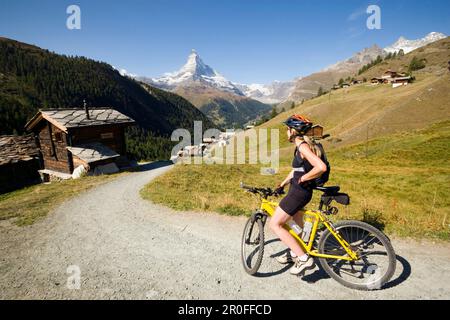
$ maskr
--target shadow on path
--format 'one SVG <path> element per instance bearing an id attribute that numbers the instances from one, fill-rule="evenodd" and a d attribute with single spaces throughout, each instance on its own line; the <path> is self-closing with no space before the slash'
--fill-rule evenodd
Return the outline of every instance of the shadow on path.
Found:
<path id="1" fill-rule="evenodd" d="M 389 289 L 397 286 L 403 283 L 410 277 L 411 273 L 411 266 L 409 262 L 404 258 L 402 256 L 396 255 L 397 264 L 397 268 L 400 267 L 402 268 L 402 272 L 394 279 L 392 279 L 381 288 L 381 290 Z M 331 278 L 330 277 L 321 266 L 320 262 L 316 258 L 316 263 L 317 267 L 313 273 L 304 276 L 300 279 L 309 283 L 315 283 L 322 280 Z M 264 273 L 258 272 L 254 277 L 266 278 L 276 276 L 284 273 L 289 270 L 292 265 L 293 264 L 289 264 L 278 270 Z M 270 258 L 274 259 L 282 255 L 288 251 L 287 249 L 271 255 Z M 265 242 L 265 246 L 276 243 L 281 241 L 278 239 L 273 239 Z"/>
<path id="2" fill-rule="evenodd" d="M 404 258 L 398 255 L 396 255 L 397 260 L 402 266 L 402 272 L 396 279 L 392 280 L 386 284 L 384 285 L 382 289 L 389 289 L 399 285 L 408 279 L 411 274 L 411 266 L 409 262 Z"/>
<path id="3" fill-rule="evenodd" d="M 402 270 L 401 274 L 394 279 L 385 284 L 381 289 L 382 290 L 389 289 L 399 285 L 408 279 L 411 274 L 411 266 L 408 261 L 404 258 L 396 254 L 397 261 L 402 265 Z M 331 278 L 323 269 L 320 263 L 317 261 L 318 270 L 311 274 L 303 277 L 301 279 L 309 283 L 314 283 L 321 280 Z M 397 265 L 398 267 L 398 262 Z"/>
<path id="4" fill-rule="evenodd" d="M 259 272 L 255 274 L 255 277 L 264 278 L 266 278 L 276 276 L 284 273 L 290 269 L 291 265 L 289 264 L 284 266 L 280 270 L 268 272 L 263 273 Z M 278 239 L 273 239 L 265 242 L 265 247 L 271 244 L 278 242 L 280 242 L 281 241 L 277 238 Z M 287 250 L 271 255 L 270 254 L 270 258 L 275 258 L 283 254 L 288 251 Z"/>
<path id="5" fill-rule="evenodd" d="M 140 165 L 136 167 L 134 171 L 141 172 L 149 171 L 165 167 L 173 165 L 173 162 L 171 161 L 156 161 L 158 162 L 154 162 Z"/>

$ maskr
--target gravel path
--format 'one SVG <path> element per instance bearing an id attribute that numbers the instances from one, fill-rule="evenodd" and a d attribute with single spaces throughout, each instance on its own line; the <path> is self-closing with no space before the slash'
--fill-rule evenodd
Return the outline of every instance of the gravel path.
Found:
<path id="1" fill-rule="evenodd" d="M 317 270 L 302 278 L 292 277 L 269 256 L 278 252 L 283 246 L 269 233 L 268 238 L 273 240 L 267 248 L 261 278 L 249 277 L 243 270 L 240 260 L 240 241 L 245 219 L 218 215 L 193 212 L 180 213 L 142 200 L 139 195 L 140 189 L 152 179 L 171 168 L 158 163 L 146 167 L 145 171 L 128 174 L 74 198 L 63 205 L 45 219 L 30 227 L 22 228 L 15 227 L 6 222 L 0 223 L 0 299 L 283 299 L 401 299 L 405 298 L 422 299 L 450 299 L 450 245 L 402 240 L 394 240 L 394 246 L 399 256 L 396 275 L 386 289 L 373 292 L 361 292 L 347 289 Z M 80 289 L 73 276 L 80 270 Z"/>

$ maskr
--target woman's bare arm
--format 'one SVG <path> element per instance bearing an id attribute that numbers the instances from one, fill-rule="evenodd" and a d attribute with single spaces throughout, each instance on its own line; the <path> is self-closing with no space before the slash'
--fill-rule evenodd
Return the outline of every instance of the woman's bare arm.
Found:
<path id="1" fill-rule="evenodd" d="M 291 170 L 291 171 L 286 178 L 280 185 L 280 187 L 284 187 L 289 184 L 290 184 L 292 179 L 294 175 L 294 170 Z"/>
<path id="2" fill-rule="evenodd" d="M 313 180 L 319 177 L 324 173 L 326 172 L 327 168 L 326 164 L 312 151 L 308 144 L 304 143 L 302 143 L 299 147 L 300 152 L 303 157 L 313 166 L 313 169 L 309 172 L 301 177 L 298 183 L 302 183 L 308 181 Z"/>

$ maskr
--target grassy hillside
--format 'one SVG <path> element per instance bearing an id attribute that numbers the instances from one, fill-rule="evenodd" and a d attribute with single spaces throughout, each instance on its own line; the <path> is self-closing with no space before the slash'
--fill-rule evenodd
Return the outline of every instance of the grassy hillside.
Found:
<path id="1" fill-rule="evenodd" d="M 244 181 L 248 184 L 273 187 L 282 180 L 289 171 L 293 148 L 285 139 L 283 121 L 293 113 L 305 114 L 315 122 L 324 125 L 331 138 L 324 142 L 333 169 L 329 185 L 338 184 L 352 197 L 352 205 L 342 209 L 338 219 L 356 219 L 363 220 L 385 229 L 387 233 L 402 236 L 425 237 L 449 240 L 450 232 L 449 214 L 450 170 L 449 157 L 450 135 L 450 76 L 443 65 L 436 64 L 421 72 L 415 73 L 416 81 L 407 86 L 394 89 L 389 85 L 372 86 L 365 84 L 331 92 L 327 95 L 307 101 L 263 124 L 260 128 L 280 129 L 280 173 L 275 176 L 260 176 L 260 165 L 204 165 L 200 166 L 182 165 L 155 181 L 141 192 L 144 197 L 177 209 L 197 209 L 235 215 L 247 214 L 258 205 L 257 201 L 239 190 L 239 182 Z M 318 205 L 317 193 L 311 207 Z M 411 54 L 403 57 L 407 61 L 412 58 Z M 438 55 L 442 61 L 445 52 Z"/>
<path id="2" fill-rule="evenodd" d="M 386 60 L 370 69 L 357 77 L 362 79 L 364 77 L 368 79 L 381 76 L 387 69 L 396 70 L 394 71 L 407 73 L 409 68 L 410 63 L 413 57 L 417 57 L 419 60 L 423 60 L 425 64 L 425 68 L 414 72 L 414 74 L 431 73 L 438 75 L 445 73 L 448 66 L 448 61 L 450 61 L 450 37 L 447 38 L 428 45 L 403 56 L 398 56 L 393 59 Z"/>
<path id="3" fill-rule="evenodd" d="M 337 219 L 356 219 L 363 220 L 385 229 L 387 233 L 392 235 L 449 239 L 450 233 L 450 200 L 448 196 L 450 192 L 450 165 L 448 161 L 448 147 L 450 143 L 450 120 L 423 130 L 396 134 L 370 141 L 367 158 L 365 144 L 358 144 L 330 151 L 328 155 L 332 164 L 332 175 L 329 185 L 337 184 L 341 186 L 343 191 L 351 195 L 352 203 L 349 207 L 343 208 Z M 281 171 L 275 176 L 260 176 L 260 167 L 255 165 L 181 165 L 153 182 L 142 191 L 143 197 L 179 210 L 197 210 L 212 211 L 234 215 L 246 215 L 258 206 L 258 201 L 253 197 L 244 193 L 239 188 L 240 180 L 255 186 L 275 186 L 290 170 L 289 159 L 286 153 L 283 157 Z M 319 192 L 315 197 L 310 207 L 317 208 Z M 288 153 L 292 154 L 292 146 Z"/>
<path id="4" fill-rule="evenodd" d="M 369 48 L 366 48 L 359 52 L 354 54 L 351 58 L 340 62 L 328 68 L 297 80 L 295 88 L 289 98 L 290 100 L 299 101 L 317 96 L 320 87 L 321 88 L 327 91 L 331 89 L 333 85 L 338 83 L 340 79 L 345 79 L 352 76 L 354 74 L 365 65 L 378 58 L 383 56 L 385 53 L 381 48 L 376 45 Z"/>
<path id="5" fill-rule="evenodd" d="M 400 72 L 409 72 L 409 66 L 413 57 L 415 57 L 425 63 L 425 68 L 413 73 L 433 73 L 436 75 L 442 75 L 446 70 L 450 56 L 449 52 L 450 46 L 450 37 L 447 38 L 418 49 L 404 56 L 397 56 L 392 59 L 386 59 L 368 70 L 362 74 L 358 74 L 358 70 L 362 65 L 355 64 L 347 68 L 317 72 L 298 81 L 295 89 L 290 98 L 290 99 L 298 101 L 311 98 L 317 95 L 319 87 L 328 90 L 342 78 L 353 77 L 357 79 L 364 79 L 369 80 L 375 77 L 380 77 L 386 70 L 391 69 Z M 379 51 L 373 49 L 369 49 L 374 60 L 377 55 L 383 56 L 380 48 Z"/>
<path id="6" fill-rule="evenodd" d="M 346 89 L 337 90 L 319 98 L 307 101 L 303 104 L 298 104 L 296 108 L 283 113 L 261 126 L 265 128 L 282 128 L 282 122 L 290 115 L 294 113 L 304 114 L 325 127 L 327 133 L 331 134 L 333 138 L 327 142 L 327 147 L 335 148 L 363 141 L 377 137 L 403 131 L 423 128 L 429 125 L 450 117 L 450 75 L 440 76 L 429 74 L 418 74 L 416 82 L 411 85 L 394 89 L 388 85 L 372 86 L 363 84 Z"/>

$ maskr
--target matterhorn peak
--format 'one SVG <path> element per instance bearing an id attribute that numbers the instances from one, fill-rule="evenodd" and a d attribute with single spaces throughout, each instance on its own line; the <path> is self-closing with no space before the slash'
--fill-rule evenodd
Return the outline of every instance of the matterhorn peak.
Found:
<path id="1" fill-rule="evenodd" d="M 161 88 L 172 89 L 179 86 L 190 85 L 194 82 L 199 82 L 223 91 L 234 93 L 240 95 L 244 95 L 233 83 L 229 81 L 208 65 L 204 63 L 197 51 L 193 48 L 188 57 L 186 64 L 178 71 L 173 73 L 169 73 L 160 78 L 152 79 L 152 84 Z"/>
<path id="2" fill-rule="evenodd" d="M 188 55 L 188 60 L 195 59 L 199 59 L 201 60 L 198 53 L 195 49 L 191 49 L 191 52 L 189 56 Z"/>
<path id="3" fill-rule="evenodd" d="M 195 49 L 192 49 L 190 54 L 185 65 L 184 65 L 180 71 L 181 73 L 188 74 L 193 77 L 194 80 L 198 80 L 203 76 L 207 76 L 209 77 L 214 76 L 218 73 L 209 66 L 205 64 Z"/>

